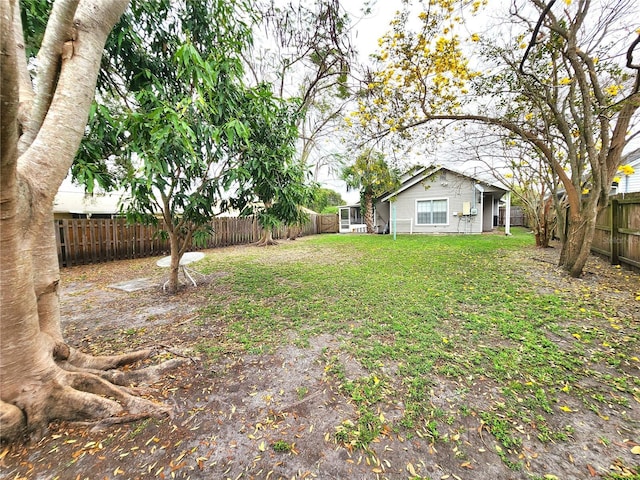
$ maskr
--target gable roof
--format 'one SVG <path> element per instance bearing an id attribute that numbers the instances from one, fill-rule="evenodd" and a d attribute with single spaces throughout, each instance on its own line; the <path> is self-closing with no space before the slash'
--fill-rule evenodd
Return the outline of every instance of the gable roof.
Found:
<path id="1" fill-rule="evenodd" d="M 470 179 L 480 184 L 506 192 L 510 190 L 495 179 L 481 178 L 477 175 L 469 175 L 449 167 L 431 165 L 426 167 L 422 166 L 416 168 L 413 174 L 411 170 L 403 177 L 402 182 L 399 188 L 392 192 L 386 193 L 380 197 L 380 201 L 384 202 L 412 187 L 441 171 L 447 171 Z"/>

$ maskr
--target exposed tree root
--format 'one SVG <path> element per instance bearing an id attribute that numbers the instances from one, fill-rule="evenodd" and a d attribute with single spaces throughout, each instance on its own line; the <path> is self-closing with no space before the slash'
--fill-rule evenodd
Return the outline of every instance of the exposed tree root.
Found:
<path id="1" fill-rule="evenodd" d="M 26 433 L 34 439 L 41 438 L 50 422 L 56 420 L 75 421 L 96 420 L 95 425 L 104 426 L 147 418 L 171 415 L 172 408 L 135 395 L 135 389 L 129 386 L 155 383 L 167 372 L 187 362 L 186 358 L 173 359 L 137 370 L 122 370 L 116 368 L 145 359 L 152 355 L 153 350 L 144 350 L 123 355 L 102 357 L 93 357 L 68 347 L 62 343 L 51 342 L 51 358 L 44 374 L 39 378 L 25 379 L 25 385 L 17 398 L 11 403 L 0 401 L 0 441 L 11 441 L 19 439 Z"/>
<path id="2" fill-rule="evenodd" d="M 14 438 L 18 438 L 22 433 L 26 425 L 26 419 L 24 414 L 21 409 L 14 405 L 0 401 L 0 441 L 8 440 Z"/>
<path id="3" fill-rule="evenodd" d="M 101 378 L 113 384 L 121 386 L 142 385 L 154 383 L 159 380 L 164 373 L 186 363 L 187 359 L 172 359 L 159 364 L 136 370 L 131 370 L 125 371 L 112 369 L 110 370 L 102 370 L 79 367 L 69 362 L 63 362 L 58 365 L 68 372 L 89 373 Z"/>
<path id="4" fill-rule="evenodd" d="M 67 373 L 67 379 L 72 387 L 76 390 L 90 394 L 99 395 L 113 398 L 126 408 L 127 412 L 134 414 L 147 414 L 152 415 L 160 412 L 169 413 L 171 409 L 168 407 L 156 404 L 146 399 L 132 395 L 125 389 L 114 385 L 96 375 L 85 373 Z"/>
<path id="5" fill-rule="evenodd" d="M 62 385 L 58 384 L 53 386 L 52 390 L 45 404 L 46 418 L 41 419 L 43 421 L 35 422 L 28 416 L 29 422 L 28 426 L 30 430 L 35 426 L 45 429 L 50 420 L 71 420 L 79 418 L 98 418 L 116 415 L 123 411 L 123 406 L 116 401 L 99 395 L 99 392 L 89 392 L 77 389 L 72 385 Z"/>
<path id="6" fill-rule="evenodd" d="M 125 365 L 129 365 L 148 358 L 153 355 L 154 350 L 150 349 L 141 350 L 121 355 L 107 356 L 94 356 L 86 354 L 75 349 L 71 348 L 67 361 L 74 366 L 94 370 L 108 370 L 118 368 Z"/>
<path id="7" fill-rule="evenodd" d="M 260 239 L 256 244 L 256 246 L 261 247 L 276 245 L 278 245 L 278 243 L 276 240 L 270 239 Z"/>
<path id="8" fill-rule="evenodd" d="M 146 413 L 144 414 L 137 414 L 123 415 L 121 416 L 104 418 L 94 422 L 74 422 L 72 424 L 87 427 L 92 427 L 90 431 L 100 431 L 109 426 L 118 425 L 135 422 L 149 418 L 158 418 L 164 415 L 163 414 L 157 415 L 151 415 Z"/>

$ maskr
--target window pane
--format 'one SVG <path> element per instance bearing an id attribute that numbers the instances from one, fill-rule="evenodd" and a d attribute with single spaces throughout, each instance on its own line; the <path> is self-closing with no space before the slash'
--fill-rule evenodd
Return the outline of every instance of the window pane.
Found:
<path id="1" fill-rule="evenodd" d="M 433 214 L 433 224 L 447 224 L 447 200 L 435 200 L 432 202 Z"/>
<path id="2" fill-rule="evenodd" d="M 417 204 L 417 224 L 431 224 L 431 201 L 418 201 Z"/>

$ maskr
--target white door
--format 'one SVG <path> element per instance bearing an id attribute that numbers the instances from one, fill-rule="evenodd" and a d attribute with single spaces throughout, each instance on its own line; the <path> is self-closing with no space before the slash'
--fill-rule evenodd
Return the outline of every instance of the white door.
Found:
<path id="1" fill-rule="evenodd" d="M 343 207 L 339 209 L 340 217 L 340 233 L 348 233 L 350 230 L 350 207 Z"/>

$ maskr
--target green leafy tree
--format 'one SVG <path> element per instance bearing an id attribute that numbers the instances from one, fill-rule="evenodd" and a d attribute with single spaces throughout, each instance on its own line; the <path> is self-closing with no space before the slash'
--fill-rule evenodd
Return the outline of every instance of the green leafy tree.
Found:
<path id="1" fill-rule="evenodd" d="M 74 165 L 75 177 L 90 184 L 98 172 L 108 171 L 114 184 L 120 185 L 129 195 L 125 210 L 129 219 L 159 224 L 170 240 L 171 254 L 168 289 L 173 293 L 178 289 L 179 263 L 183 254 L 211 233 L 211 220 L 224 206 L 220 177 L 233 164 L 247 131 L 240 121 L 244 91 L 241 53 L 251 42 L 250 26 L 240 19 L 251 19 L 250 11 L 244 1 L 200 0 L 185 2 L 146 2 L 134 0 L 115 28 L 105 48 L 108 54 L 102 62 L 98 85 L 99 97 L 82 147 Z M 109 159 L 108 170 L 104 159 Z"/>
<path id="2" fill-rule="evenodd" d="M 305 221 L 307 217 L 300 207 L 307 203 L 313 187 L 307 182 L 307 172 L 305 166 L 295 158 L 296 154 L 295 143 L 298 135 L 297 120 L 300 110 L 297 102 L 284 100 L 274 97 L 270 85 L 261 84 L 256 88 L 247 91 L 247 109 L 242 117 L 248 127 L 247 147 L 243 151 L 240 157 L 238 167 L 229 171 L 225 181 L 226 187 L 236 189 L 230 203 L 235 207 L 239 208 L 244 215 L 256 215 L 263 232 L 258 242 L 259 246 L 274 244 L 273 230 L 280 225 L 297 225 Z"/>
<path id="3" fill-rule="evenodd" d="M 318 187 L 313 189 L 311 201 L 307 205 L 307 207 L 316 212 L 321 213 L 326 213 L 327 207 L 333 207 L 345 204 L 343 199 L 339 193 L 333 190 L 326 188 Z M 335 211 L 330 213 L 336 213 Z"/>
<path id="4" fill-rule="evenodd" d="M 353 164 L 344 168 L 342 172 L 342 178 L 346 183 L 348 188 L 356 189 L 360 190 L 361 198 L 361 204 L 367 229 L 367 233 L 374 233 L 374 214 L 373 210 L 374 206 L 374 199 L 378 196 L 398 186 L 399 182 L 399 173 L 396 169 L 389 167 L 382 153 L 367 149 L 358 156 Z"/>
<path id="5" fill-rule="evenodd" d="M 175 293 L 178 287 L 179 263 L 184 253 L 193 247 L 194 243 L 204 243 L 211 231 L 211 221 L 223 207 L 222 177 L 228 169 L 233 168 L 240 151 L 246 148 L 247 127 L 238 119 L 243 113 L 243 87 L 240 81 L 242 70 L 239 62 L 220 52 L 212 53 L 204 59 L 190 42 L 179 48 L 173 59 L 178 78 L 168 86 L 157 82 L 155 92 L 143 90 L 136 95 L 137 106 L 124 120 L 123 124 L 128 134 L 127 153 L 132 154 L 132 167 L 124 183 L 130 195 L 126 213 L 130 219 L 155 224 L 160 223 L 157 215 L 161 215 L 161 227 L 170 240 L 171 258 L 168 292 Z"/>

